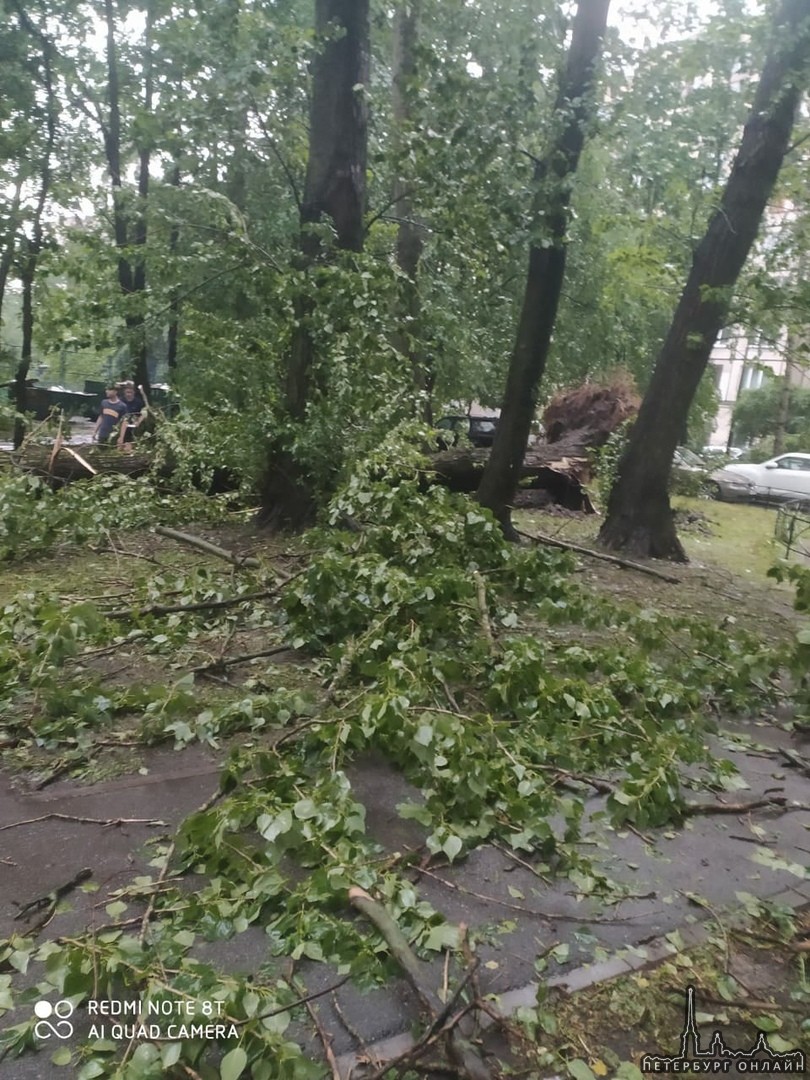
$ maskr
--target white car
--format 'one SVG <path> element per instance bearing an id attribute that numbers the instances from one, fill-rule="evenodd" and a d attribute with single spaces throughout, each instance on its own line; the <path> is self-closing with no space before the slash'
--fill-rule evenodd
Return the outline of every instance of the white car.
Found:
<path id="1" fill-rule="evenodd" d="M 710 483 L 714 497 L 718 499 L 748 499 L 774 501 L 810 499 L 810 453 L 787 453 L 759 464 L 729 464 L 711 474 Z"/>

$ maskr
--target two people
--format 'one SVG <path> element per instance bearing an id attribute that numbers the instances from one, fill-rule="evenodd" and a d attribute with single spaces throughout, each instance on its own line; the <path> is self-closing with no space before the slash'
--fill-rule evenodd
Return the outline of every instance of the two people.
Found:
<path id="1" fill-rule="evenodd" d="M 102 443 L 115 444 L 120 450 L 128 443 L 132 443 L 137 429 L 143 421 L 145 405 L 143 397 L 139 394 L 133 382 L 129 381 L 121 384 L 113 384 L 107 388 L 105 399 L 102 403 L 93 433 L 93 440 Z"/>

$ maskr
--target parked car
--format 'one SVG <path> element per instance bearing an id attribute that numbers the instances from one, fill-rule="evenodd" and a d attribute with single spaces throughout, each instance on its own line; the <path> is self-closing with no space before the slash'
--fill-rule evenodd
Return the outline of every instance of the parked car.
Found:
<path id="1" fill-rule="evenodd" d="M 694 497 L 705 497 L 706 493 L 705 485 L 709 477 L 710 468 L 703 458 L 687 447 L 679 446 L 675 451 L 673 458 L 670 485 L 670 494 Z"/>
<path id="2" fill-rule="evenodd" d="M 688 448 L 680 446 L 676 448 L 673 458 L 673 468 L 688 472 L 704 472 L 707 467 L 705 461 L 697 454 Z"/>
<path id="3" fill-rule="evenodd" d="M 759 464 L 729 464 L 711 474 L 710 481 L 711 494 L 717 499 L 742 500 L 781 501 L 810 498 L 810 453 L 787 453 Z"/>
<path id="4" fill-rule="evenodd" d="M 462 436 L 468 438 L 474 447 L 491 447 L 493 443 L 498 421 L 497 417 L 486 417 L 453 415 L 441 418 L 436 425 L 440 432 L 439 441 L 441 446 L 446 449 L 452 446 L 456 446 Z"/>
<path id="5" fill-rule="evenodd" d="M 745 452 L 743 448 L 738 447 L 708 446 L 702 447 L 702 453 L 708 462 L 713 459 L 722 458 L 736 459 L 742 456 Z"/>

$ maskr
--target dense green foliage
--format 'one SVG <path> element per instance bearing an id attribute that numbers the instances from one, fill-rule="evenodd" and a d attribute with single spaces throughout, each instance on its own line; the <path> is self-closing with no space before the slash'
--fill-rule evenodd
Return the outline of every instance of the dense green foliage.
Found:
<path id="1" fill-rule="evenodd" d="M 716 716 L 764 708 L 780 698 L 783 651 L 723 621 L 669 615 L 590 591 L 561 552 L 506 544 L 493 518 L 470 500 L 430 483 L 422 450 L 435 436 L 412 425 L 424 405 L 401 343 L 411 338 L 426 358 L 433 401 L 499 403 L 524 273 L 535 168 L 555 127 L 550 105 L 568 31 L 562 4 L 424 0 L 407 121 L 392 116 L 392 10 L 373 5 L 367 229 L 363 253 L 336 251 L 332 226 L 318 223 L 319 258 L 302 266 L 299 204 L 306 171 L 311 62 L 319 49 L 305 2 L 129 5 L 110 0 L 102 11 L 74 0 L 4 0 L 0 25 L 0 262 L 17 288 L 43 170 L 44 60 L 51 62 L 60 110 L 34 316 L 37 356 L 70 381 L 131 371 L 137 323 L 155 376 L 170 379 L 183 405 L 157 437 L 157 463 L 174 467 L 173 484 L 98 478 L 58 490 L 18 472 L 0 472 L 0 561 L 17 568 L 88 548 L 119 559 L 126 587 L 78 594 L 27 580 L 0 607 L 0 745 L 16 767 L 91 779 L 104 748 L 202 744 L 230 749 L 216 795 L 152 848 L 151 872 L 119 885 L 105 906 L 110 922 L 95 931 L 40 944 L 35 930 L 0 942 L 0 1015 L 55 993 L 79 1006 L 92 995 L 219 1001 L 235 1038 L 118 1045 L 100 1040 L 54 1054 L 81 1079 L 157 1080 L 162 1075 L 297 1080 L 321 1075 L 288 1030 L 303 1014 L 287 964 L 323 960 L 370 988 L 395 971 L 382 938 L 348 917 L 347 888 L 357 884 L 379 897 L 423 956 L 459 948 L 459 931 L 421 897 L 410 872 L 423 853 L 452 863 L 487 841 L 521 852 L 540 876 L 566 875 L 576 896 L 613 900 L 625 894 L 583 844 L 593 826 L 651 828 L 684 823 L 691 789 L 737 788 L 735 768 L 711 752 Z M 661 40 L 632 47 L 612 28 L 604 55 L 600 112 L 572 193 L 569 270 L 546 390 L 622 366 L 643 389 L 704 220 L 713 208 L 760 57 L 759 13 L 730 0 L 702 27 L 683 4 L 660 4 Z M 267 566 L 160 565 L 121 544 L 159 524 L 229 522 L 229 503 L 199 494 L 224 477 L 242 499 L 256 489 L 270 442 L 288 449 L 309 478 L 322 513 L 293 573 Z M 802 227 L 793 219 L 746 280 L 733 314 L 742 324 L 776 320 L 786 298 L 794 325 L 807 310 L 806 289 L 782 287 L 802 249 Z M 412 795 L 397 810 L 418 829 L 420 848 L 393 855 L 383 849 L 352 777 L 369 758 L 408 781 Z M 418 275 L 419 317 L 402 327 L 404 276 L 395 256 L 399 225 L 390 196 L 395 180 L 407 180 L 414 224 L 425 235 Z M 263 929 L 271 953 L 260 970 L 237 977 L 200 958 L 202 945 L 242 935 L 250 926 Z M 284 409 L 289 355 L 303 320 L 316 367 L 303 419 Z M 254 658 L 295 649 L 296 665 L 259 664 L 239 686 L 217 684 L 236 633 L 261 641 Z M 36 1045 L 29 1013 L 0 1033 L 0 1055 L 11 1057 Z M 111 684 L 103 662 L 117 652 L 156 674 L 135 684 Z M 799 717 L 807 711 L 805 629 L 788 658 Z M 715 397 L 707 379 L 686 437 L 699 443 Z M 604 485 L 614 476 L 624 436 L 620 431 L 599 455 Z M 18 351 L 17 299 L 1 306 L 7 348 Z M 110 184 L 113 119 L 120 124 L 121 178 Z M 121 262 L 145 273 L 144 289 L 121 289 Z M 798 199 L 803 151 L 783 190 Z M 791 569 L 802 605 L 806 606 L 807 577 Z M 504 926 L 470 934 L 470 949 Z"/>
<path id="2" fill-rule="evenodd" d="M 395 132 L 391 113 L 392 31 L 390 12 L 376 11 L 373 19 L 368 227 L 365 255 L 329 261 L 307 275 L 296 265 L 298 205 L 306 167 L 309 62 L 317 48 L 308 3 L 228 5 L 202 14 L 186 6 L 149 5 L 149 42 L 144 9 L 111 5 L 111 39 L 92 34 L 93 12 L 68 0 L 37 0 L 22 17 L 10 0 L 2 27 L 9 91 L 4 139 L 0 146 L 0 240 L 11 261 L 10 284 L 15 283 L 42 154 L 42 56 L 50 50 L 60 111 L 47 218 L 48 242 L 39 262 L 35 311 L 35 357 L 56 377 L 75 384 L 129 370 L 130 318 L 143 319 L 153 377 L 169 377 L 183 397 L 190 447 L 214 429 L 204 454 L 253 483 L 262 469 L 264 444 L 273 437 L 292 447 L 324 497 L 335 488 L 341 469 L 378 442 L 392 424 L 420 410 L 411 374 L 399 350 L 409 335 L 427 359 L 436 406 L 453 399 L 499 404 L 525 268 L 533 165 L 553 125 L 549 113 L 554 71 L 562 61 L 566 27 L 557 4 L 488 5 L 423 1 L 406 127 Z M 568 277 L 545 392 L 621 365 L 644 388 L 697 236 L 713 205 L 762 54 L 758 18 L 730 2 L 703 25 L 681 5 L 663 4 L 657 22 L 666 39 L 629 46 L 630 22 L 610 30 L 603 63 L 603 105 L 575 183 Z M 117 63 L 123 180 L 115 199 L 130 223 L 144 222 L 145 240 L 124 256 L 145 269 L 148 288 L 122 297 L 116 274 L 121 249 L 114 243 L 103 131 L 109 132 L 109 41 Z M 279 401 L 297 302 L 313 299 L 311 327 L 321 376 L 306 424 L 289 432 Z M 778 317 L 777 273 L 788 282 L 803 232 L 788 215 L 768 241 L 773 263 L 751 271 L 735 317 L 761 323 Z M 390 203 L 394 177 L 404 178 L 422 238 L 418 326 L 399 326 L 402 280 L 394 256 L 398 224 Z M 12 356 L 19 347 L 18 298 L 10 294 L 1 313 Z M 699 446 L 715 404 L 708 383 L 690 437 Z M 148 159 L 148 195 L 137 194 L 137 169 Z M 791 292 L 791 319 L 807 308 L 799 286 Z M 18 179 L 22 183 L 19 207 L 12 197 Z M 170 338 L 178 347 L 169 370 Z M 798 182 L 789 170 L 786 192 Z M 323 225 L 327 252 L 332 231 Z"/>
<path id="3" fill-rule="evenodd" d="M 88 997 L 140 991 L 151 999 L 214 998 L 237 1026 L 239 1043 L 223 1041 L 221 1047 L 260 1078 L 306 1077 L 318 1071 L 285 1035 L 298 992 L 278 974 L 282 957 L 328 960 L 366 986 L 389 977 L 382 941 L 346 916 L 346 890 L 355 883 L 380 896 L 416 947 L 428 952 L 456 946 L 457 930 L 421 899 L 406 873 L 413 855 L 384 857 L 351 782 L 353 763 L 370 752 L 405 774 L 415 793 L 398 811 L 420 826 L 426 850 L 452 862 L 484 840 L 499 840 L 537 860 L 537 872 L 566 874 L 579 895 L 623 895 L 581 846 L 586 799 L 593 784 L 609 785 L 605 809 L 612 823 L 648 827 L 682 820 L 688 786 L 737 786 L 734 768 L 707 751 L 712 711 L 746 710 L 771 700 L 776 655 L 739 630 L 597 598 L 578 582 L 567 554 L 506 544 L 492 518 L 466 499 L 422 482 L 422 457 L 399 431 L 358 467 L 330 505 L 328 524 L 307 538 L 311 551 L 302 573 L 279 587 L 280 607 L 252 599 L 267 583 L 261 571 L 240 574 L 238 581 L 211 571 L 137 571 L 123 612 L 115 598 L 61 604 L 57 596 L 29 590 L 9 600 L 0 617 L 2 708 L 20 745 L 47 747 L 78 767 L 120 731 L 147 744 L 164 739 L 218 741 L 236 732 L 250 733 L 251 748 L 234 743 L 216 797 L 183 824 L 171 852 L 158 846 L 153 864 L 159 873 L 171 856 L 168 878 L 157 891 L 153 874 L 121 886 L 106 909 L 111 922 L 98 933 L 43 945 L 19 935 L 0 946 L 0 964 L 34 978 L 28 991 L 3 974 L 3 1008 L 57 991 L 78 1005 Z M 300 691 L 268 673 L 234 695 L 201 701 L 192 675 L 179 675 L 199 638 L 210 641 L 248 625 L 311 654 L 314 679 Z M 192 1040 L 169 1044 L 144 1043 L 118 1067 L 113 1043 L 87 1043 L 74 1064 L 78 1076 L 158 1077 L 171 1062 L 184 1061 L 203 1076 L 212 1076 L 211 1045 Z M 135 644 L 148 656 L 182 662 L 173 685 L 107 690 L 97 676 L 75 670 L 84 655 Z M 250 978 L 225 975 L 196 955 L 200 942 L 228 938 L 255 924 L 264 926 L 275 958 Z M 92 530 L 95 511 L 88 499 L 81 508 L 67 490 L 44 499 L 42 519 L 63 513 L 62 502 Z M 7 1053 L 31 1046 L 33 1021 L 22 1021 L 1 1036 Z M 168 496 L 141 511 L 155 518 L 190 507 Z M 154 890 L 154 919 L 138 934 L 139 913 Z M 173 876 L 186 868 L 197 875 L 192 894 Z"/>
<path id="4" fill-rule="evenodd" d="M 760 389 L 743 391 L 734 409 L 733 422 L 735 437 L 741 442 L 752 442 L 756 440 L 773 438 L 778 426 L 784 390 L 784 379 L 769 378 Z M 785 450 L 803 450 L 810 445 L 810 389 L 794 385 L 790 390 L 790 400 L 787 414 Z"/>

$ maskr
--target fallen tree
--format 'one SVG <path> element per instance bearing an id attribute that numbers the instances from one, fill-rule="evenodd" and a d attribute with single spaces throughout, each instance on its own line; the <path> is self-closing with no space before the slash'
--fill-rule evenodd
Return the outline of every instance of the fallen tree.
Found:
<path id="1" fill-rule="evenodd" d="M 531 487 L 541 488 L 549 493 L 551 501 L 572 510 L 595 512 L 585 489 L 592 476 L 586 448 L 576 443 L 570 457 L 561 447 L 542 444 L 531 448 L 525 455 L 519 474 L 519 482 L 528 481 Z M 431 456 L 431 471 L 438 480 L 455 492 L 474 492 L 478 486 L 490 453 L 488 449 L 453 449 Z"/>
<path id="2" fill-rule="evenodd" d="M 592 451 L 601 447 L 620 426 L 635 416 L 640 401 L 628 380 L 619 378 L 603 384 L 588 384 L 556 394 L 542 416 L 547 437 L 526 450 L 518 477 L 519 484 L 548 492 L 549 500 L 571 510 L 595 511 L 585 488 L 592 478 Z M 489 449 L 456 448 L 431 455 L 431 469 L 436 478 L 454 491 L 474 492 L 477 488 L 490 454 Z"/>
<path id="3" fill-rule="evenodd" d="M 152 455 L 142 449 L 127 453 L 105 445 L 83 444 L 75 447 L 57 443 L 52 445 L 30 441 L 9 457 L 13 465 L 25 471 L 62 484 L 77 479 L 86 479 L 98 474 L 116 474 L 134 477 L 144 475 L 152 468 Z"/>

